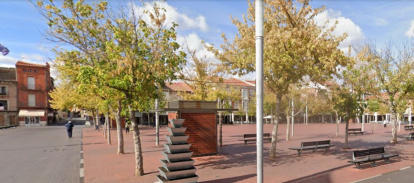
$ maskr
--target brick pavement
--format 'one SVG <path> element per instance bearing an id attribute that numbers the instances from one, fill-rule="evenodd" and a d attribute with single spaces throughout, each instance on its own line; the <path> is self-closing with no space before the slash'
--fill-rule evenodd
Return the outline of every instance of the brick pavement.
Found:
<path id="1" fill-rule="evenodd" d="M 410 133 L 403 130 L 399 133 L 399 143 L 395 145 L 389 143 L 391 136 L 391 126 L 385 128 L 381 125 L 373 125 L 369 124 L 365 126 L 366 135 L 352 135 L 349 139 L 350 149 L 344 149 L 344 124 L 340 124 L 340 137 L 335 138 L 335 124 L 295 124 L 295 136 L 289 141 L 285 141 L 286 125 L 279 125 L 279 131 L 277 149 L 277 159 L 268 159 L 270 143 L 264 143 L 264 182 L 319 182 L 331 182 L 338 183 L 355 181 L 414 165 L 414 142 L 403 141 L 403 137 Z M 155 128 L 141 127 L 141 136 L 143 151 L 145 176 L 134 177 L 134 158 L 132 134 L 124 135 L 125 145 L 125 154 L 116 155 L 116 131 L 112 129 L 112 145 L 108 145 L 102 134 L 97 132 L 92 128 L 84 128 L 84 140 L 85 182 L 90 183 L 121 182 L 125 183 L 148 182 L 155 182 L 160 164 L 162 146 L 155 146 Z M 246 145 L 241 140 L 244 133 L 255 133 L 255 124 L 245 124 L 241 125 L 223 125 L 223 147 L 219 149 L 219 155 L 193 158 L 197 169 L 196 174 L 200 177 L 199 182 L 210 183 L 221 182 L 225 183 L 234 182 L 256 182 L 256 148 L 254 143 Z M 399 153 L 401 157 L 393 159 L 389 165 L 379 162 L 377 167 L 366 166 L 361 170 L 346 162 L 351 158 L 351 151 L 360 148 L 367 148 L 385 146 L 387 152 Z M 336 146 L 327 153 L 321 150 L 314 153 L 306 152 L 301 156 L 297 156 L 297 152 L 287 148 L 299 146 L 302 141 L 324 140 L 329 138 Z M 166 127 L 161 127 L 160 132 L 160 144 L 165 143 Z M 271 133 L 272 125 L 268 124 L 264 126 L 264 133 Z M 351 124 L 350 127 L 360 127 L 360 124 Z M 372 135 L 372 128 L 375 129 Z"/>

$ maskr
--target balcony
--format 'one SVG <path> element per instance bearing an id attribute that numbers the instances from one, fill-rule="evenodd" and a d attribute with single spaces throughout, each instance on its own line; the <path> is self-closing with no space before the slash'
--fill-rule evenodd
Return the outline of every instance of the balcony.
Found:
<path id="1" fill-rule="evenodd" d="M 44 91 L 44 89 L 40 86 L 34 86 L 33 88 L 29 89 L 28 86 L 24 85 L 19 85 L 20 90 L 33 90 L 31 91 L 35 90 L 40 91 Z"/>
<path id="2" fill-rule="evenodd" d="M 47 108 L 48 106 L 43 103 L 39 102 L 37 102 L 36 101 L 35 106 L 29 106 L 29 102 L 21 102 L 20 100 L 19 105 L 19 107 L 30 108 Z"/>

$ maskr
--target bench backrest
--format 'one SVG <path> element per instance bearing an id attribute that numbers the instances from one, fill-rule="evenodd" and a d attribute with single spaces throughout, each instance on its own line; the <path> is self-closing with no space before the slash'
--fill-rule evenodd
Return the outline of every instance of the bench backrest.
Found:
<path id="1" fill-rule="evenodd" d="M 409 134 L 409 137 L 412 138 L 414 137 L 414 132 L 413 132 Z"/>
<path id="2" fill-rule="evenodd" d="M 324 145 L 328 145 L 330 144 L 330 140 L 326 140 L 322 141 L 318 141 L 302 142 L 301 145 L 302 147 L 311 146 Z"/>
<path id="3" fill-rule="evenodd" d="M 256 138 L 256 134 L 244 134 L 244 138 Z M 270 137 L 270 133 L 263 133 L 263 137 Z"/>
<path id="4" fill-rule="evenodd" d="M 407 125 L 403 127 L 406 129 L 414 128 L 413 127 L 413 125 Z"/>
<path id="5" fill-rule="evenodd" d="M 374 148 L 365 150 L 361 150 L 353 151 L 353 159 L 360 157 L 372 155 L 378 154 L 382 154 L 385 153 L 384 147 L 379 147 L 381 148 Z"/>
<path id="6" fill-rule="evenodd" d="M 353 129 L 348 129 L 348 131 L 361 131 L 363 129 L 359 128 L 351 128 Z"/>

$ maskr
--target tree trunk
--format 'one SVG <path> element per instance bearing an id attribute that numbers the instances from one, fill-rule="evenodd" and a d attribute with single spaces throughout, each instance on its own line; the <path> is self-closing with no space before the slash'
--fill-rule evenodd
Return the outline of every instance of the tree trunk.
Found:
<path id="1" fill-rule="evenodd" d="M 336 137 L 339 137 L 339 121 L 340 123 L 337 111 L 335 111 L 335 115 L 336 119 L 335 117 L 336 121 Z"/>
<path id="2" fill-rule="evenodd" d="M 222 147 L 222 114 L 223 113 L 219 112 L 219 146 Z"/>
<path id="3" fill-rule="evenodd" d="M 345 130 L 345 149 L 348 149 L 348 136 L 349 122 L 349 118 L 345 118 L 346 125 Z"/>
<path id="4" fill-rule="evenodd" d="M 290 122 L 291 116 L 287 116 L 287 120 L 286 131 L 286 141 L 289 141 L 290 139 Z"/>
<path id="5" fill-rule="evenodd" d="M 118 143 L 117 154 L 124 154 L 124 144 L 122 128 L 121 121 L 121 117 L 120 117 L 122 109 L 122 105 L 121 100 L 118 100 L 118 107 L 116 111 L 115 116 L 117 128 Z"/>
<path id="6" fill-rule="evenodd" d="M 140 132 L 138 126 L 138 124 L 135 119 L 134 114 L 130 105 L 128 105 L 130 119 L 132 124 L 133 136 L 134 141 L 135 157 L 136 164 L 135 169 L 135 176 L 140 176 L 144 175 L 143 161 L 142 150 L 141 142 L 140 137 Z"/>
<path id="7" fill-rule="evenodd" d="M 107 138 L 108 136 L 107 140 L 108 139 L 107 141 L 110 146 L 111 144 L 111 140 L 110 131 L 110 127 L 109 123 L 110 123 L 109 117 L 109 113 L 108 111 L 105 115 L 106 119 L 105 118 L 106 122 L 105 121 L 106 125 L 105 124 L 107 131 Z"/>
<path id="8" fill-rule="evenodd" d="M 99 131 L 99 111 L 100 110 L 96 109 L 96 119 L 95 117 L 96 123 L 95 124 L 97 127 L 98 133 Z"/>
<path id="9" fill-rule="evenodd" d="M 281 104 L 282 95 L 281 94 L 277 94 L 276 99 L 276 107 L 275 111 L 276 111 L 274 124 L 272 120 L 273 125 L 272 134 L 271 149 L 270 154 L 270 158 L 275 158 L 276 156 L 276 150 L 277 140 L 279 116 L 280 112 Z"/>
<path id="10" fill-rule="evenodd" d="M 390 142 L 391 143 L 395 144 L 398 143 L 397 136 L 397 120 L 393 120 L 392 125 L 392 138 Z"/>

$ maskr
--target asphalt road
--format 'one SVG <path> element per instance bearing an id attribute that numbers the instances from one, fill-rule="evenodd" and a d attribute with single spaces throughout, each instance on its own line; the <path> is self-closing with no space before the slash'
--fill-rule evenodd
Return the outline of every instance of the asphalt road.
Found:
<path id="1" fill-rule="evenodd" d="M 357 183 L 410 183 L 414 182 L 413 178 L 414 172 L 414 168 L 412 167 L 411 167 L 397 171 L 387 173 L 371 178 L 360 181 L 357 181 Z"/>
<path id="2" fill-rule="evenodd" d="M 80 166 L 81 134 L 83 126 L 75 124 L 73 131 L 73 137 L 68 139 L 65 126 L 21 127 L 5 130 L 0 130 L 0 183 L 77 183 L 81 182 L 80 175 Z"/>

